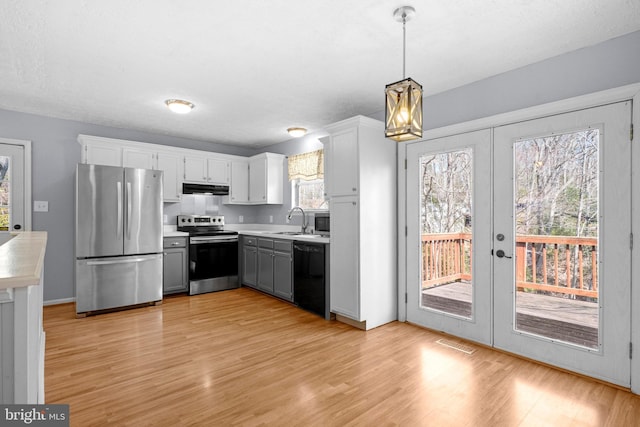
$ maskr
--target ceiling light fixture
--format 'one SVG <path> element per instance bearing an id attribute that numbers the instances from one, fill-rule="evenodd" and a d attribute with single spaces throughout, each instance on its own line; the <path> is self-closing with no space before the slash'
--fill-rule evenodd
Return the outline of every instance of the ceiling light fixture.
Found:
<path id="1" fill-rule="evenodd" d="M 295 138 L 301 137 L 305 135 L 307 133 L 307 129 L 300 127 L 292 127 L 287 129 L 287 131 L 289 135 Z"/>
<path id="2" fill-rule="evenodd" d="M 385 118 L 385 136 L 399 142 L 422 138 L 422 86 L 410 78 L 406 78 L 405 74 L 406 40 L 406 22 L 412 18 L 415 14 L 415 9 L 410 6 L 404 6 L 395 10 L 393 14 L 395 20 L 401 22 L 403 26 L 403 80 L 390 84 L 386 85 L 385 90 L 386 99 Z"/>
<path id="3" fill-rule="evenodd" d="M 188 101 L 176 99 L 169 99 L 165 101 L 166 106 L 173 112 L 180 114 L 186 114 L 190 112 L 194 108 L 194 104 Z"/>

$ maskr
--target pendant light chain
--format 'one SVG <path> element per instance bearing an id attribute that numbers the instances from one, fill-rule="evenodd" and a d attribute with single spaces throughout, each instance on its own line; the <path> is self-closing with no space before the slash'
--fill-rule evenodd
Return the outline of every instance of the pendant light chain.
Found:
<path id="1" fill-rule="evenodd" d="M 403 13 L 402 17 L 403 29 L 403 81 L 406 77 L 406 71 L 405 73 L 406 67 L 406 13 Z"/>

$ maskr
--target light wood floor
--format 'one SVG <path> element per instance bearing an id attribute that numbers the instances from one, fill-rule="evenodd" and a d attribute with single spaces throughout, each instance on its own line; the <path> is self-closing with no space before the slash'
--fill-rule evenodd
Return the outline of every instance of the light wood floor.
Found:
<path id="1" fill-rule="evenodd" d="M 435 343 L 441 335 L 399 321 L 365 332 L 309 313 L 246 288 L 209 294 L 167 298 L 162 305 L 76 319 L 73 304 L 45 307 L 44 324 L 46 335 L 45 390 L 47 403 L 70 403 L 71 426 L 129 425 L 134 426 L 212 426 L 235 425 L 262 426 L 386 426 L 633 426 L 640 422 L 640 397 L 610 386 L 481 347 L 472 356 Z"/>

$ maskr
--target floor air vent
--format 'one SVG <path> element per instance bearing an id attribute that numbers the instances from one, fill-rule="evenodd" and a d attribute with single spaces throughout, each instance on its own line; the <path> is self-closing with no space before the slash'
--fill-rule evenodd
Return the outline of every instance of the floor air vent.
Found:
<path id="1" fill-rule="evenodd" d="M 439 344 L 456 350 L 467 354 L 473 354 L 476 350 L 476 349 L 467 345 L 457 342 L 445 339 L 440 339 L 436 341 Z"/>

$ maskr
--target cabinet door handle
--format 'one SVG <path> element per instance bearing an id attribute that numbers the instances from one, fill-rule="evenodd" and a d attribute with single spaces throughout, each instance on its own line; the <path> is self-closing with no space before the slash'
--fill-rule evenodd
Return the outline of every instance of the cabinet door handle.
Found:
<path id="1" fill-rule="evenodd" d="M 180 244 L 180 242 L 172 242 L 171 245 L 174 246 L 179 246 Z"/>
<path id="2" fill-rule="evenodd" d="M 352 191 L 354 191 L 355 193 L 356 189 L 355 186 L 354 188 L 353 186 Z"/>

